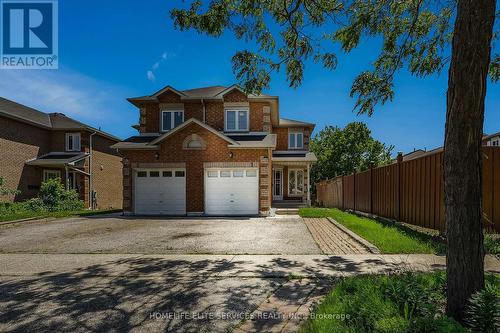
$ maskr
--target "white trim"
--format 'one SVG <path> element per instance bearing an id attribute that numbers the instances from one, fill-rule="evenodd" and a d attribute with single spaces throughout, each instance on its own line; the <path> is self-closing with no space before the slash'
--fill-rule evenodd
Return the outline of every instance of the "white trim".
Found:
<path id="1" fill-rule="evenodd" d="M 250 109 L 247 107 L 233 107 L 229 108 L 225 108 L 224 111 L 224 130 L 226 133 L 239 132 L 249 132 L 250 126 L 250 118 L 249 120 Z M 233 129 L 228 129 L 227 126 L 227 113 L 230 112 L 235 112 L 235 128 Z M 247 128 L 245 129 L 240 129 L 239 126 L 239 112 L 240 112 L 242 111 L 246 112 L 246 120 Z"/>
<path id="2" fill-rule="evenodd" d="M 81 133 L 79 132 L 67 132 L 65 135 L 65 147 L 66 151 L 70 152 L 81 151 Z M 72 137 L 73 143 L 72 141 L 73 146 L 72 149 L 69 149 L 69 137 Z M 78 138 L 78 147 L 75 147 L 75 138 Z"/>
<path id="3" fill-rule="evenodd" d="M 44 182 L 52 178 L 48 178 L 48 174 L 56 174 L 58 175 L 54 178 L 61 178 L 61 170 L 48 169 L 44 169 L 43 172 L 43 177 L 42 181 Z"/>
<path id="4" fill-rule="evenodd" d="M 304 148 L 304 135 L 303 130 L 298 130 L 289 128 L 288 131 L 287 139 L 288 143 L 288 149 L 299 150 L 303 150 Z M 296 138 L 294 140 L 295 142 L 295 146 L 291 146 L 290 137 L 290 135 L 292 135 Z M 298 134 L 301 134 L 302 138 L 302 139 L 300 142 L 300 146 L 297 145 L 298 140 L 297 139 Z"/>
<path id="5" fill-rule="evenodd" d="M 291 197 L 299 197 L 303 196 L 304 192 L 304 186 L 305 188 L 304 179 L 304 169 L 300 168 L 289 168 L 288 171 L 287 185 L 288 191 L 288 196 Z M 290 175 L 291 171 L 296 171 L 295 174 L 295 189 L 297 189 L 298 179 L 297 175 L 297 171 L 302 171 L 302 184 L 303 188 L 302 192 L 298 193 L 291 193 L 290 184 Z"/>
<path id="6" fill-rule="evenodd" d="M 273 198 L 273 200 L 283 200 L 283 168 L 281 167 L 277 168 L 273 168 L 273 177 L 272 188 L 273 194 L 272 192 Z M 281 194 L 279 196 L 275 195 L 275 172 L 278 171 L 281 173 L 280 184 L 280 192 Z"/>
<path id="7" fill-rule="evenodd" d="M 148 144 L 151 145 L 155 145 L 159 142 L 171 135 L 193 123 L 194 123 L 202 127 L 230 143 L 234 145 L 239 145 L 238 143 L 225 135 L 219 132 L 212 127 L 194 118 L 189 119 L 173 129 L 163 134 Z"/>
<path id="8" fill-rule="evenodd" d="M 167 86 L 156 92 L 152 95 L 147 97 L 156 97 L 160 95 L 169 90 L 173 92 L 181 97 L 186 96 L 185 94 L 169 85 L 167 85 Z"/>
<path id="9" fill-rule="evenodd" d="M 184 110 L 182 109 L 175 109 L 177 110 L 171 109 L 173 110 L 161 110 L 160 115 L 160 132 L 164 132 L 163 133 L 170 131 L 176 127 L 175 122 L 175 113 L 178 112 L 182 113 L 182 119 L 181 124 L 184 123 Z M 171 118 L 171 128 L 169 129 L 164 129 L 163 118 L 164 120 L 163 114 L 166 113 L 172 113 Z M 176 125 L 179 126 L 180 124 Z"/>

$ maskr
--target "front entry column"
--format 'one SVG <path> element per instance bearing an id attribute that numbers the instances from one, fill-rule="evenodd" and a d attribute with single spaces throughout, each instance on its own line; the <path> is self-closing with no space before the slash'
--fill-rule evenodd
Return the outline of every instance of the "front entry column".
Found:
<path id="1" fill-rule="evenodd" d="M 307 205 L 309 206 L 311 205 L 310 190 L 310 164 L 307 164 Z"/>

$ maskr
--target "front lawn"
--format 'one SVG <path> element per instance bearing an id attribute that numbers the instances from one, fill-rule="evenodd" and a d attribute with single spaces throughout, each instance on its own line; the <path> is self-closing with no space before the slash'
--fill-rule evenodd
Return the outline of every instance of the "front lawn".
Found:
<path id="1" fill-rule="evenodd" d="M 406 254 L 415 253 L 444 253 L 444 244 L 432 240 L 432 237 L 404 227 L 391 224 L 385 224 L 375 220 L 344 212 L 338 209 L 320 208 L 302 208 L 298 211 L 301 217 L 331 217 L 339 223 L 343 225 L 378 247 L 381 252 L 387 254 L 398 254 L 402 253 Z"/>
<path id="2" fill-rule="evenodd" d="M 88 210 L 66 211 L 44 212 L 40 212 L 23 210 L 17 211 L 4 213 L 0 213 L 0 222 L 12 221 L 17 220 L 29 218 L 46 218 L 51 217 L 58 218 L 80 216 L 88 216 L 118 212 L 121 212 L 121 210 L 113 209 L 107 210 Z"/>
<path id="3" fill-rule="evenodd" d="M 387 332 L 406 332 L 410 333 L 431 332 L 470 332 L 452 319 L 447 317 L 443 314 L 445 306 L 445 275 L 442 271 L 432 273 L 406 273 L 402 275 L 384 276 L 367 276 L 349 277 L 342 280 L 335 287 L 302 325 L 299 332 L 306 333 L 348 332 L 352 333 Z M 475 320 L 481 324 L 480 331 L 494 327 L 495 318 L 484 319 L 482 315 L 495 307 L 494 303 L 495 295 L 499 295 L 500 277 L 492 275 L 486 275 L 487 295 L 481 299 L 482 306 L 478 307 L 476 312 L 470 312 L 467 319 Z"/>

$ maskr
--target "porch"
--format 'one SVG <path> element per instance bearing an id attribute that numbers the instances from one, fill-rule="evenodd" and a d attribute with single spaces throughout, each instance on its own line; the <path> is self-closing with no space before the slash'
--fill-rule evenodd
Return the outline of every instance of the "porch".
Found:
<path id="1" fill-rule="evenodd" d="M 271 206 L 281 211 L 292 210 L 296 212 L 298 208 L 310 206 L 311 202 L 310 195 L 310 172 L 311 166 L 317 159 L 313 153 L 302 151 L 287 151 L 285 152 L 274 152 L 272 163 L 272 202 Z"/>
<path id="2" fill-rule="evenodd" d="M 89 180 L 91 174 L 85 171 L 89 169 L 87 159 L 88 161 L 90 155 L 87 153 L 73 153 L 51 152 L 37 158 L 27 161 L 26 165 L 33 167 L 38 169 L 40 175 L 39 184 L 50 179 L 59 178 L 67 190 L 75 190 L 79 195 L 80 199 L 84 201 L 85 207 L 90 207 Z"/>

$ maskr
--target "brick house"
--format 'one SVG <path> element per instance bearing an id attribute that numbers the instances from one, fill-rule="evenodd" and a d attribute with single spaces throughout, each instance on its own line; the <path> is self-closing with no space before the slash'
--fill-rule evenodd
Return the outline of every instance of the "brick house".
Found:
<path id="1" fill-rule="evenodd" d="M 168 86 L 151 95 L 127 99 L 139 109 L 139 124 L 132 126 L 139 131 L 139 135 L 131 137 L 112 146 L 120 151 L 123 157 L 123 205 L 125 213 L 135 214 L 196 215 L 266 215 L 271 207 L 287 202 L 305 205 L 310 203 L 309 169 L 317 159 L 309 150 L 308 143 L 315 124 L 279 118 L 279 97 L 264 95 L 247 95 L 237 85 L 227 87 L 217 86 L 180 91 Z"/>
<path id="2" fill-rule="evenodd" d="M 67 188 L 77 190 L 86 207 L 91 207 L 91 197 L 94 192 L 93 208 L 121 208 L 123 203 L 122 194 L 122 168 L 121 157 L 110 146 L 120 141 L 118 138 L 72 119 L 60 113 L 44 113 L 0 97 L 0 175 L 5 179 L 7 188 L 20 190 L 20 194 L 0 197 L 2 201 L 19 201 L 31 198 L 36 196 L 42 182 L 47 179 L 57 177 L 61 178 Z"/>

